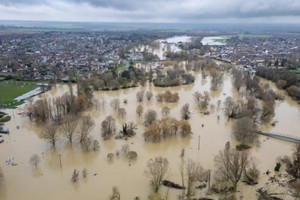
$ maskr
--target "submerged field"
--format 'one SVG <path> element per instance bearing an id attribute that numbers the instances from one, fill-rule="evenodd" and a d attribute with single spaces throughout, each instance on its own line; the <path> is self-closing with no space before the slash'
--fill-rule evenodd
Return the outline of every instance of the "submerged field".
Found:
<path id="1" fill-rule="evenodd" d="M 210 103 L 216 105 L 218 100 L 224 101 L 228 95 L 236 99 L 242 98 L 232 86 L 231 74 L 225 74 L 223 85 L 216 91 L 210 91 L 210 78 L 203 79 L 200 73 L 195 73 L 196 80 L 193 84 L 169 88 L 173 92 L 178 92 L 180 97 L 178 103 L 165 103 L 156 101 L 155 96 L 160 93 L 164 92 L 167 88 L 158 88 L 148 84 L 146 86 L 115 91 L 104 91 L 94 92 L 94 98 L 101 102 L 101 106 L 87 111 L 82 115 L 90 115 L 95 121 L 95 125 L 92 131 L 91 135 L 100 142 L 100 151 L 83 152 L 77 140 L 71 146 L 65 138 L 60 138 L 55 149 L 39 137 L 40 127 L 30 121 L 27 117 L 15 114 L 24 111 L 24 105 L 15 111 L 10 110 L 13 119 L 4 126 L 12 133 L 8 136 L 4 136 L 5 143 L 0 144 L 0 165 L 5 175 L 5 184 L 0 189 L 0 200 L 28 199 L 108 199 L 115 185 L 120 189 L 121 199 L 133 200 L 136 196 L 146 200 L 152 192 L 149 179 L 145 174 L 146 164 L 149 159 L 159 156 L 167 157 L 169 164 L 169 170 L 167 174 L 167 179 L 177 183 L 181 181 L 179 166 L 184 161 L 180 156 L 181 150 L 185 149 L 185 160 L 190 159 L 201 164 L 204 169 L 211 169 L 213 178 L 214 168 L 214 157 L 223 149 L 226 142 L 230 141 L 233 147 L 237 143 L 232 136 L 232 120 L 228 120 L 221 109 L 213 109 L 209 115 L 201 114 L 193 100 L 193 92 L 209 91 L 211 98 Z M 190 122 L 192 129 L 192 136 L 187 138 L 175 137 L 155 143 L 145 141 L 143 135 L 144 130 L 143 117 L 138 117 L 136 111 L 137 105 L 142 105 L 145 111 L 153 108 L 158 114 L 158 119 L 162 118 L 161 109 L 167 105 L 170 109 L 170 116 L 180 120 L 180 108 L 188 102 L 193 113 Z M 290 155 L 294 144 L 260 135 L 257 141 L 250 150 L 251 155 L 255 157 L 256 164 L 261 173 L 258 186 L 247 186 L 243 183 L 239 183 L 237 198 L 250 199 L 256 199 L 256 190 L 261 187 L 267 188 L 271 191 L 285 192 L 285 190 L 277 184 L 265 184 L 270 177 L 264 173 L 269 169 L 274 174 L 273 170 L 278 156 Z M 288 97 L 283 101 L 277 101 L 274 120 L 278 121 L 274 127 L 269 124 L 260 126 L 260 130 L 298 135 L 300 114 L 300 107 Z M 101 123 L 109 114 L 116 118 L 118 133 L 121 129 L 123 123 L 133 121 L 138 125 L 137 134 L 127 140 L 122 139 L 118 140 L 112 138 L 104 141 L 101 137 Z M 69 89 L 67 85 L 58 85 L 57 87 L 41 95 L 32 98 L 33 101 L 42 98 L 50 99 L 56 96 L 60 96 Z M 116 152 L 125 144 L 129 144 L 131 150 L 136 151 L 138 155 L 137 160 L 131 161 L 121 156 L 116 156 Z M 121 103 L 121 107 L 126 109 L 127 113 L 126 118 L 119 118 L 110 106 L 110 102 L 117 97 L 122 103 L 125 98 L 128 104 Z M 182 191 L 162 187 L 160 193 L 164 198 L 168 194 L 169 199 L 177 199 Z M 141 90 L 145 91 L 152 91 L 154 98 L 149 101 L 137 102 L 136 93 Z M 72 183 L 71 178 L 74 168 L 81 172 L 85 167 L 89 173 L 86 179 L 80 173 L 79 182 Z M 32 154 L 37 154 L 42 158 L 37 170 L 27 162 Z M 5 165 L 5 160 L 9 157 L 13 157 L 18 166 L 11 166 Z M 206 189 L 202 190 L 196 190 L 195 197 L 206 197 Z M 107 158 L 108 153 L 113 153 L 115 157 L 111 162 Z M 211 198 L 217 199 L 219 195 L 212 195 Z M 60 156 L 63 164 L 60 168 Z M 284 199 L 295 199 L 288 196 Z M 269 82 L 272 89 L 275 86 Z M 16 126 L 21 126 L 18 130 Z"/>

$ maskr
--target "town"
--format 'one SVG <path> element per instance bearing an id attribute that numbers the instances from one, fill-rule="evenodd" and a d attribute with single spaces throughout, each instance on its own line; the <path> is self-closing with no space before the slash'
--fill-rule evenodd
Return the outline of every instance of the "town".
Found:
<path id="1" fill-rule="evenodd" d="M 154 32 L 150 34 L 127 32 L 49 32 L 40 33 L 16 33 L 12 34 L 3 32 L 0 36 L 0 76 L 5 77 L 10 76 L 24 80 L 43 80 L 45 81 L 56 80 L 68 82 L 71 77 L 72 80 L 76 76 L 84 78 L 88 78 L 94 74 L 102 73 L 111 68 L 116 68 L 129 65 L 129 61 L 141 61 L 146 60 L 144 51 L 133 48 L 137 45 L 148 43 L 162 37 L 176 36 L 176 33 L 161 34 L 160 32 Z M 185 50 L 193 52 L 196 50 L 204 57 L 208 57 L 216 59 L 249 69 L 258 66 L 262 66 L 288 68 L 295 71 L 300 70 L 299 62 L 300 52 L 300 39 L 298 34 L 292 34 L 283 33 L 279 34 L 263 34 L 233 35 L 223 41 L 224 43 L 220 45 L 197 45 Z M 205 34 L 192 33 L 193 37 L 198 38 L 203 38 Z M 158 57 L 152 60 L 158 61 L 163 59 Z M 182 47 L 182 42 L 176 46 Z"/>

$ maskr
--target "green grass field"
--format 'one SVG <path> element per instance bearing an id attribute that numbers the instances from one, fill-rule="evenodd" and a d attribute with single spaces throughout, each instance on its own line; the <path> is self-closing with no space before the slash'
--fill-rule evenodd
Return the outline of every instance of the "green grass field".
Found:
<path id="1" fill-rule="evenodd" d="M 212 41 L 222 43 L 226 43 L 227 39 L 228 38 L 224 38 L 220 39 L 215 39 Z"/>
<path id="2" fill-rule="evenodd" d="M 243 35 L 240 35 L 240 37 L 245 38 L 268 38 L 273 37 L 273 35 L 267 34 L 247 34 Z"/>
<path id="3" fill-rule="evenodd" d="M 37 87 L 35 82 L 23 81 L 19 81 L 9 80 L 7 81 L 1 81 L 0 84 L 0 104 L 2 104 L 2 107 L 9 108 L 13 108 L 16 106 L 21 104 L 21 102 L 17 104 L 12 105 L 8 105 L 8 104 L 12 104 L 15 98 L 32 90 L 36 88 Z M 3 106 L 3 104 L 6 104 L 6 106 Z"/>
<path id="4" fill-rule="evenodd" d="M 0 77 L 0 81 L 5 79 L 5 77 Z"/>
<path id="5" fill-rule="evenodd" d="M 293 72 L 298 76 L 296 77 L 300 77 L 300 69 L 290 69 L 289 71 Z"/>
<path id="6" fill-rule="evenodd" d="M 115 67 L 110 69 L 110 71 L 115 72 L 117 72 L 126 66 L 125 64 L 119 64 L 119 65 Z"/>

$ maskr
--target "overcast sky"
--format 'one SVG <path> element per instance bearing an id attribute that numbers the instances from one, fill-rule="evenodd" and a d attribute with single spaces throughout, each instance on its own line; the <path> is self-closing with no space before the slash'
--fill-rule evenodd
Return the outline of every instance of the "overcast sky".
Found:
<path id="1" fill-rule="evenodd" d="M 83 21 L 106 22 L 185 22 L 198 23 L 207 22 L 222 23 L 226 22 L 231 23 L 239 22 L 284 23 L 300 23 L 300 0 L 0 0 L 0 20 L 36 20 L 59 21 Z"/>

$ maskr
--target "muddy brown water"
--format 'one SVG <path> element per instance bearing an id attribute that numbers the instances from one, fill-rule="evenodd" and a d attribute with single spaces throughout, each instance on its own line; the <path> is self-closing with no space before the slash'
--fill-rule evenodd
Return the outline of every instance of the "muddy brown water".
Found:
<path id="1" fill-rule="evenodd" d="M 26 117 L 16 114 L 22 111 L 24 105 L 15 110 L 8 110 L 13 117 L 11 121 L 5 124 L 5 128 L 9 128 L 10 134 L 4 136 L 5 142 L 0 145 L 0 165 L 5 175 L 5 180 L 0 189 L 0 200 L 35 199 L 108 199 L 112 191 L 112 186 L 117 186 L 121 194 L 121 199 L 133 199 L 137 196 L 146 200 L 151 193 L 150 181 L 144 172 L 149 159 L 159 156 L 166 157 L 169 161 L 169 171 L 167 175 L 167 179 L 181 184 L 179 169 L 181 161 L 180 154 L 182 149 L 185 148 L 185 159 L 190 158 L 199 163 L 206 169 L 214 169 L 214 158 L 229 140 L 233 146 L 237 143 L 231 135 L 232 121 L 228 121 L 221 110 L 216 110 L 209 115 L 204 115 L 199 112 L 194 102 L 192 95 L 195 91 L 210 91 L 210 79 L 202 80 L 200 74 L 196 74 L 196 82 L 190 85 L 170 88 L 171 91 L 179 92 L 180 98 L 179 103 L 158 103 L 154 98 L 150 101 L 145 100 L 141 103 L 136 102 L 136 92 L 140 90 L 152 91 L 154 95 L 167 89 L 165 88 L 158 88 L 148 84 L 144 87 L 115 91 L 95 92 L 94 97 L 99 100 L 107 102 L 104 109 L 93 109 L 85 112 L 94 118 L 96 124 L 93 129 L 91 135 L 100 142 L 100 150 L 96 152 L 83 153 L 77 141 L 71 146 L 64 138 L 60 139 L 55 149 L 38 137 L 39 128 Z M 171 109 L 170 116 L 180 119 L 180 109 L 185 103 L 189 103 L 193 112 L 190 122 L 192 126 L 193 135 L 189 138 L 173 138 L 156 143 L 145 142 L 142 134 L 144 129 L 142 118 L 137 117 L 135 110 L 140 103 L 144 106 L 144 111 L 151 108 L 157 111 L 159 119 L 161 115 L 161 108 L 168 105 Z M 252 156 L 256 158 L 257 165 L 261 172 L 261 177 L 258 186 L 245 186 L 243 182 L 239 184 L 237 198 L 250 199 L 256 199 L 256 189 L 260 187 L 269 187 L 270 191 L 283 192 L 287 191 L 274 184 L 266 185 L 268 177 L 264 172 L 268 169 L 273 172 L 277 157 L 291 153 L 295 144 L 259 135 L 260 147 L 254 146 L 250 151 Z M 295 135 L 299 135 L 300 125 L 300 107 L 288 97 L 284 101 L 276 103 L 276 113 L 274 120 L 278 121 L 275 127 L 269 125 L 259 127 L 264 130 Z M 112 115 L 117 119 L 118 131 L 122 123 L 132 121 L 138 124 L 137 135 L 125 141 L 112 139 L 103 141 L 100 135 L 100 124 L 107 115 Z M 217 100 L 223 100 L 229 96 L 238 97 L 236 90 L 232 88 L 231 77 L 227 73 L 225 77 L 223 86 L 218 90 L 211 93 L 211 103 L 216 104 Z M 123 157 L 115 158 L 111 162 L 107 160 L 107 154 L 116 152 L 125 144 L 129 144 L 130 148 L 138 153 L 138 160 L 130 162 Z M 121 106 L 125 108 L 127 112 L 125 119 L 119 119 L 109 106 L 110 101 L 115 98 L 120 98 Z M 61 95 L 69 89 L 66 85 L 59 85 L 41 96 L 33 97 L 33 101 L 39 98 L 48 98 Z M 81 171 L 85 167 L 88 171 L 88 177 L 84 179 L 80 174 L 79 182 L 71 183 L 71 175 L 75 168 Z M 32 154 L 37 154 L 42 158 L 37 170 L 27 162 Z M 177 199 L 181 192 L 172 189 L 168 191 L 169 199 Z M 9 166 L 4 162 L 9 157 L 13 157 L 18 166 Z M 196 197 L 205 196 L 205 191 L 197 190 Z M 162 187 L 160 192 L 164 197 L 167 192 L 166 188 Z M 200 135 L 200 150 L 198 150 L 198 139 Z M 123 104 L 123 99 L 127 99 L 129 104 Z M 59 162 L 59 155 L 61 155 L 62 169 Z M 292 199 L 288 195 L 285 199 Z M 217 115 L 221 116 L 218 122 Z M 217 199 L 218 195 L 211 197 Z"/>

